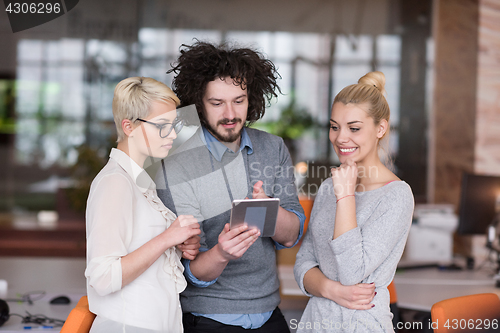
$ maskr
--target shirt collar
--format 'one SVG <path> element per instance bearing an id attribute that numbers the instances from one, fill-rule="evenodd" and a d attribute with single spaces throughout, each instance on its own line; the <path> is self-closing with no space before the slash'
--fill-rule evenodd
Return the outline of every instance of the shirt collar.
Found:
<path id="1" fill-rule="evenodd" d="M 203 126 L 201 126 L 202 130 L 200 134 L 201 139 L 215 159 L 220 162 L 224 153 L 228 150 L 231 151 L 229 148 L 222 143 L 216 138 Z M 243 127 L 241 137 L 241 141 L 239 151 L 240 152 L 246 147 L 248 147 L 247 154 L 253 154 L 253 147 L 249 136 L 247 132 L 245 127 Z"/>
<path id="2" fill-rule="evenodd" d="M 141 167 L 124 152 L 116 148 L 112 148 L 109 157 L 117 162 L 134 181 L 143 194 L 148 190 L 157 188 L 155 184 L 147 172 Z"/>

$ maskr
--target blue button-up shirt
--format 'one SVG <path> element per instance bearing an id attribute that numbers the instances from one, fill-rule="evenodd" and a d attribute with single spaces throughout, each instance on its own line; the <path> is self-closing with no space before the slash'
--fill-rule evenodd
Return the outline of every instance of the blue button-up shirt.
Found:
<path id="1" fill-rule="evenodd" d="M 271 316 L 273 311 L 254 314 L 207 314 L 193 313 L 193 315 L 206 317 L 228 325 L 240 326 L 246 329 L 255 329 L 261 327 L 268 321 Z M 207 148 L 215 159 L 220 162 L 225 152 L 230 149 L 213 136 L 208 130 L 203 127 L 200 133 L 202 141 L 206 144 Z M 206 287 L 216 282 L 217 278 L 211 281 L 203 281 L 196 278 L 192 273 L 190 269 L 190 260 L 183 259 L 185 269 L 184 273 L 189 282 L 198 287 Z M 247 154 L 253 154 L 253 149 L 251 141 L 244 127 L 241 136 L 241 141 L 239 150 L 240 152 L 247 146 Z M 304 214 L 291 210 L 289 210 L 298 216 L 300 223 L 300 227 L 299 234 L 296 241 L 292 246 L 296 245 L 302 236 L 304 224 L 306 218 Z M 287 247 L 273 240 L 275 244 L 276 249 L 280 250 Z M 208 250 L 207 248 L 199 248 L 200 252 L 204 252 Z"/>

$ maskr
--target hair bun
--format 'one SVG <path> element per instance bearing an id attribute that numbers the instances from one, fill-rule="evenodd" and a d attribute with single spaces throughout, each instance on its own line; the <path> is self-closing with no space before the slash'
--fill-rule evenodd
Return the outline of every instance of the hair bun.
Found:
<path id="1" fill-rule="evenodd" d="M 385 87 L 385 76 L 382 72 L 378 71 L 373 71 L 375 72 L 370 72 L 365 75 L 358 80 L 359 85 L 360 84 L 364 84 L 369 85 L 376 87 L 384 96 L 386 92 Z"/>

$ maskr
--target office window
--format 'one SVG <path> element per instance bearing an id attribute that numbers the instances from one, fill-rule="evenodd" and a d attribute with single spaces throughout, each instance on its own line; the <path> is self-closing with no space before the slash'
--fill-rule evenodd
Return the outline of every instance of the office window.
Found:
<path id="1" fill-rule="evenodd" d="M 281 76 L 279 83 L 283 94 L 273 100 L 264 117 L 257 125 L 280 120 L 282 111 L 294 100 L 296 109 L 311 115 L 316 125 L 305 131 L 300 139 L 295 141 L 294 163 L 301 161 L 323 161 L 328 164 L 338 162 L 329 142 L 327 126 L 333 98 L 343 87 L 355 83 L 363 75 L 372 70 L 381 70 L 386 76 L 387 99 L 391 108 L 391 132 L 390 152 L 394 155 L 398 152 L 399 131 L 401 39 L 399 35 L 357 36 L 308 33 L 256 31 L 232 31 L 148 28 L 140 28 L 137 33 L 137 41 L 128 42 L 96 39 L 20 40 L 18 44 L 18 59 L 15 106 L 17 115 L 15 142 L 15 164 L 35 166 L 41 170 L 53 170 L 62 180 L 70 177 L 69 167 L 74 164 L 78 156 L 77 147 L 84 144 L 95 149 L 103 156 L 102 147 L 110 147 L 113 143 L 115 131 L 111 110 L 114 87 L 119 81 L 128 76 L 148 76 L 170 85 L 174 74 L 166 74 L 178 56 L 181 44 L 192 44 L 195 38 L 217 43 L 224 41 L 258 49 L 273 61 Z M 41 181 L 49 176 L 41 172 L 34 180 Z"/>
<path id="2" fill-rule="evenodd" d="M 54 165 L 69 166 L 75 162 L 74 146 L 82 143 L 83 135 L 81 122 L 85 114 L 85 106 L 83 98 L 83 81 L 84 77 L 83 58 L 83 42 L 79 40 L 63 39 L 59 41 L 21 40 L 18 45 L 18 55 L 16 109 L 18 115 L 15 140 L 15 154 L 16 162 L 25 165 L 35 164 L 42 168 L 48 168 Z"/>

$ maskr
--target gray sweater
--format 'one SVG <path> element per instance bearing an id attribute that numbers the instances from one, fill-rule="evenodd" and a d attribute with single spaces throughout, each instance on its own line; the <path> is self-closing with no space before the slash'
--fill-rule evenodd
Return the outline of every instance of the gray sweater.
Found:
<path id="1" fill-rule="evenodd" d="M 194 215 L 202 224 L 201 246 L 209 249 L 217 244 L 219 235 L 225 224 L 229 222 L 232 199 L 243 199 L 251 196 L 253 186 L 259 179 L 264 182 L 263 189 L 268 196 L 280 198 L 280 204 L 283 208 L 304 214 L 297 196 L 291 159 L 282 139 L 264 132 L 247 128 L 246 130 L 253 146 L 253 152 L 248 154 L 248 146 L 240 152 L 233 153 L 227 150 L 219 161 L 210 153 L 198 133 L 191 138 L 171 156 L 165 161 L 165 174 L 161 168 L 156 180 L 158 193 L 165 205 L 179 215 L 186 214 Z M 242 314 L 261 313 L 274 310 L 280 302 L 274 242 L 271 238 L 259 238 L 239 259 L 230 261 L 215 283 L 205 288 L 200 288 L 188 283 L 188 287 L 181 295 L 181 303 L 184 312 L 190 312 L 210 314 Z M 165 176 L 169 184 L 165 188 Z"/>
<path id="2" fill-rule="evenodd" d="M 298 328 L 297 332 L 393 332 L 392 317 L 389 307 L 389 294 L 387 287 L 393 279 L 397 265 L 403 252 L 411 224 L 414 204 L 411 188 L 404 181 L 395 181 L 377 189 L 365 192 L 357 192 L 355 196 L 357 227 L 332 240 L 336 213 L 336 199 L 333 189 L 332 178 L 324 181 L 315 200 L 310 223 L 297 257 L 294 270 L 296 280 L 303 292 L 311 297 L 299 323 L 291 323 L 293 328 Z M 316 266 L 331 280 L 338 281 L 344 285 L 353 285 L 359 283 L 375 283 L 377 294 L 373 301 L 374 307 L 369 310 L 353 310 L 343 307 L 328 299 L 309 295 L 304 287 L 303 279 L 306 272 Z"/>

